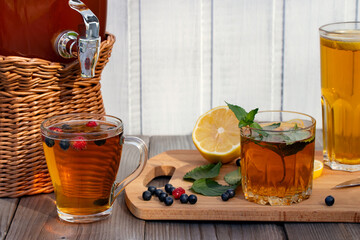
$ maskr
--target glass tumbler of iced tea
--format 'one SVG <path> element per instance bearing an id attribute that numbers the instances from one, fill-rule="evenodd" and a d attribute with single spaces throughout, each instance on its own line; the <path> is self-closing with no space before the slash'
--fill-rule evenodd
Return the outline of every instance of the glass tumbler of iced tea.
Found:
<path id="1" fill-rule="evenodd" d="M 315 135 L 315 127 L 316 123 L 315 119 L 308 115 L 295 112 L 285 111 L 260 111 L 256 116 L 255 120 L 262 128 L 241 127 L 240 131 L 241 145 L 241 160 L 242 188 L 244 193 L 245 199 L 259 204 L 282 205 L 288 205 L 299 202 L 310 197 L 312 190 L 313 169 L 314 165 Z"/>
<path id="2" fill-rule="evenodd" d="M 321 95 L 323 123 L 324 160 L 326 164 L 335 170 L 356 171 L 360 171 L 360 68 L 360 22 L 345 22 L 325 25 L 319 28 L 320 36 L 321 62 Z"/>
<path id="3" fill-rule="evenodd" d="M 134 137 L 123 137 L 123 124 L 120 119 L 112 116 L 97 114 L 78 113 L 80 114 L 69 114 L 52 117 L 44 121 L 41 125 L 42 141 L 46 160 L 51 179 L 53 184 L 58 215 L 60 219 L 70 222 L 83 223 L 101 220 L 107 217 L 111 214 L 113 202 L 126 185 L 136 178 L 142 171 L 147 160 L 147 148 L 145 143 L 141 139 Z M 120 182 L 116 182 L 117 175 L 121 159 L 123 144 L 128 144 L 136 146 L 139 150 L 140 154 L 140 159 L 138 168 L 130 175 Z"/>

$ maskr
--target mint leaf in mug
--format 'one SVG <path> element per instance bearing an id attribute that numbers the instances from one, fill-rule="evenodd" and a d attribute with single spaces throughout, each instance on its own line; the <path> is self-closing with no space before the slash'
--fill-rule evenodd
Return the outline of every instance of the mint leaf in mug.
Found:
<path id="1" fill-rule="evenodd" d="M 188 180 L 196 180 L 204 178 L 214 178 L 219 175 L 220 169 L 222 165 L 221 161 L 216 164 L 209 164 L 197 167 L 190 171 L 184 175 L 183 179 Z"/>
<path id="2" fill-rule="evenodd" d="M 239 185 L 231 185 L 229 186 L 221 185 L 217 182 L 211 179 L 199 179 L 194 182 L 191 188 L 194 192 L 207 196 L 219 196 L 229 189 L 237 189 L 235 188 Z"/>

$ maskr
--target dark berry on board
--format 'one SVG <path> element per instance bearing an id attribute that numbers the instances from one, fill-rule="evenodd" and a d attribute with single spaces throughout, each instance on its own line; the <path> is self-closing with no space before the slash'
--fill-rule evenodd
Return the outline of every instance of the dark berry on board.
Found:
<path id="1" fill-rule="evenodd" d="M 144 191 L 142 195 L 143 200 L 148 201 L 151 199 L 152 195 L 150 191 Z"/>
<path id="2" fill-rule="evenodd" d="M 153 186 L 149 186 L 148 189 L 148 190 L 153 196 L 155 193 L 156 189 L 157 188 Z"/>
<path id="3" fill-rule="evenodd" d="M 188 201 L 188 195 L 186 194 L 182 194 L 180 197 L 180 202 L 184 204 L 186 204 Z"/>
<path id="4" fill-rule="evenodd" d="M 229 199 L 229 194 L 225 192 L 226 193 L 224 193 L 221 195 L 221 199 L 224 201 L 228 201 Z"/>
<path id="5" fill-rule="evenodd" d="M 173 198 L 169 196 L 167 197 L 166 197 L 164 201 L 166 206 L 169 206 L 173 204 Z"/>
<path id="6" fill-rule="evenodd" d="M 167 196 L 168 198 L 168 194 L 163 192 L 164 193 L 162 193 L 159 195 L 159 199 L 162 203 L 164 201 Z"/>
<path id="7" fill-rule="evenodd" d="M 173 195 L 172 194 L 172 193 L 176 188 L 175 187 L 171 187 L 169 190 L 169 194 Z"/>
<path id="8" fill-rule="evenodd" d="M 197 198 L 196 195 L 191 194 L 188 198 L 188 202 L 191 204 L 195 204 L 197 202 Z"/>
<path id="9" fill-rule="evenodd" d="M 333 196 L 330 195 L 325 198 L 325 202 L 327 206 L 332 206 L 334 204 L 335 200 Z"/>
<path id="10" fill-rule="evenodd" d="M 106 143 L 106 139 L 100 139 L 102 140 L 97 140 L 93 142 L 98 146 L 101 146 L 105 144 Z"/>
<path id="11" fill-rule="evenodd" d="M 61 140 L 59 144 L 62 150 L 66 151 L 70 146 L 70 142 L 67 140 Z"/>
<path id="12" fill-rule="evenodd" d="M 55 143 L 53 139 L 47 138 L 45 138 L 45 142 L 48 147 L 53 147 Z"/>
<path id="13" fill-rule="evenodd" d="M 165 191 L 170 194 L 171 192 L 170 191 L 171 187 L 174 187 L 172 185 L 168 183 L 168 184 L 165 185 Z"/>
<path id="14" fill-rule="evenodd" d="M 235 191 L 233 189 L 229 189 L 225 192 L 229 195 L 229 198 L 233 198 L 235 195 Z"/>
<path id="15" fill-rule="evenodd" d="M 236 160 L 236 164 L 239 168 L 240 166 L 240 164 L 241 158 L 239 158 Z"/>
<path id="16" fill-rule="evenodd" d="M 163 194 L 163 190 L 159 189 L 157 189 L 155 190 L 155 194 L 158 198 L 162 192 Z"/>
<path id="17" fill-rule="evenodd" d="M 66 130 L 70 130 L 73 128 L 71 126 L 67 124 L 63 124 L 61 127 L 61 129 Z"/>

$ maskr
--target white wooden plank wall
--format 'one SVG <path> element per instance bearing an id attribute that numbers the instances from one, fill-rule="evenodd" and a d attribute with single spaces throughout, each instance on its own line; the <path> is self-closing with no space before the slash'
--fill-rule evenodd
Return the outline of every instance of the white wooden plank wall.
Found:
<path id="1" fill-rule="evenodd" d="M 190 134 L 198 116 L 215 106 L 224 105 L 224 101 L 239 104 L 249 110 L 253 108 L 294 110 L 307 113 L 315 117 L 321 129 L 320 74 L 319 43 L 318 27 L 329 22 L 358 20 L 358 0 L 164 0 L 108 0 L 108 16 L 107 31 L 113 33 L 117 38 L 110 61 L 103 72 L 102 81 L 102 92 L 107 113 L 118 116 L 124 120 L 126 134 L 163 135 Z"/>

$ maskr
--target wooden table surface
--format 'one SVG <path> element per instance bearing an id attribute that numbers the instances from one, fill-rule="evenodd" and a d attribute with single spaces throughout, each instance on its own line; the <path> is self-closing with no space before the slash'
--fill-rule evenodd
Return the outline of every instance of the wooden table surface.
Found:
<path id="1" fill-rule="evenodd" d="M 328 240 L 333 239 L 360 239 L 360 224 L 342 223 L 319 223 L 247 222 L 165 221 L 146 221 L 138 219 L 131 214 L 127 208 L 124 199 L 124 192 L 119 197 L 114 204 L 113 213 L 107 220 L 88 224 L 74 224 L 61 222 L 57 217 L 53 194 L 43 194 L 18 198 L 0 198 L 0 239 L 10 240 L 15 239 L 95 239 L 99 240 L 106 239 L 203 239 L 207 240 L 216 239 L 320 239 Z M 149 158 L 165 151 L 176 149 L 195 149 L 190 136 L 142 136 L 141 138 L 149 145 Z M 136 162 L 127 162 L 126 157 L 137 158 L 136 150 L 125 146 L 119 173 L 120 177 L 130 173 L 136 166 Z M 151 185 L 163 186 L 168 179 L 164 178 L 151 181 Z M 322 149 L 321 132 L 317 132 L 316 149 Z"/>

